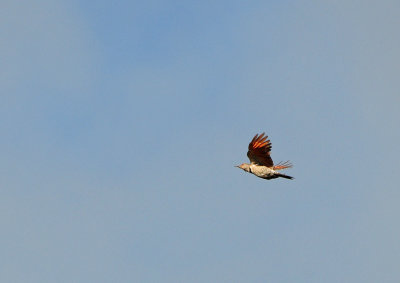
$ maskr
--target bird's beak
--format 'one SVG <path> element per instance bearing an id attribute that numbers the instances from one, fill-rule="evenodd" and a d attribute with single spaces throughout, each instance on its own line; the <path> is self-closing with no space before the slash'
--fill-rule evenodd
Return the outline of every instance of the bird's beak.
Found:
<path id="1" fill-rule="evenodd" d="M 239 168 L 240 168 L 237 164 L 236 166 L 233 166 Z"/>

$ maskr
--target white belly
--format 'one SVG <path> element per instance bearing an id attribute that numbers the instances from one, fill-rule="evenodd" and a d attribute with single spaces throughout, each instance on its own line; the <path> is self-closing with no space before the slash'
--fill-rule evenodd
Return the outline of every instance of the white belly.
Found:
<path id="1" fill-rule="evenodd" d="M 252 173 L 257 176 L 263 178 L 270 179 L 268 178 L 276 177 L 275 174 L 275 170 L 274 170 L 271 168 L 264 166 L 257 165 L 253 164 L 250 165 L 251 173 Z"/>

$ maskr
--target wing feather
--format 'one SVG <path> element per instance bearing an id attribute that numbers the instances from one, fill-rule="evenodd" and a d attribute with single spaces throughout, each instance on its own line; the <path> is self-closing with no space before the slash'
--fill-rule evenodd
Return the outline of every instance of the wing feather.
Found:
<path id="1" fill-rule="evenodd" d="M 264 132 L 260 135 L 256 134 L 249 144 L 247 155 L 250 160 L 250 162 L 256 164 L 271 167 L 274 165 L 271 156 L 270 158 L 270 153 L 272 146 L 272 145 L 269 139 L 268 141 L 268 135 L 267 137 Z"/>

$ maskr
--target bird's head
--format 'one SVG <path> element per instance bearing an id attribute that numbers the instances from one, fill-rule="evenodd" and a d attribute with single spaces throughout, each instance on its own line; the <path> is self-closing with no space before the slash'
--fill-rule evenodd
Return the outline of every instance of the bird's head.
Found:
<path id="1" fill-rule="evenodd" d="M 250 170 L 250 164 L 244 163 L 243 163 L 240 165 L 234 166 L 241 169 L 247 172 L 251 171 Z"/>

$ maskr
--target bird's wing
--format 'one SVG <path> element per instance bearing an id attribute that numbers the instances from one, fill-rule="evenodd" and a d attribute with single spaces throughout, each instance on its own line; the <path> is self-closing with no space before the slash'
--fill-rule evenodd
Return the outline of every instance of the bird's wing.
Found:
<path id="1" fill-rule="evenodd" d="M 270 140 L 267 140 L 268 136 L 265 136 L 265 132 L 260 135 L 255 135 L 249 145 L 247 155 L 250 160 L 250 162 L 256 164 L 271 167 L 273 166 L 273 162 L 270 156 L 270 152 L 272 147 Z"/>

